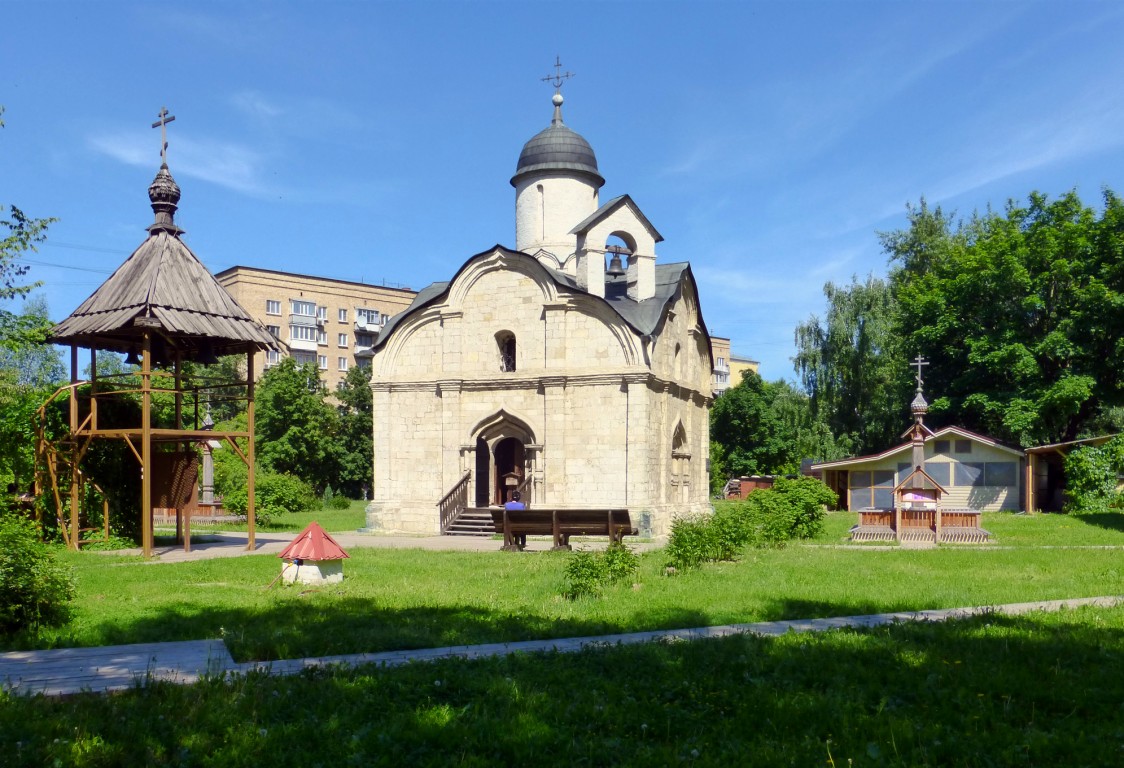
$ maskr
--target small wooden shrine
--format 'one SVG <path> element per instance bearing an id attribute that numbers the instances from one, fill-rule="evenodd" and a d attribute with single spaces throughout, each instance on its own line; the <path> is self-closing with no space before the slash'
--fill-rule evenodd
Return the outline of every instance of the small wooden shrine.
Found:
<path id="1" fill-rule="evenodd" d="M 942 509 L 942 499 L 948 491 L 925 470 L 925 442 L 934 435 L 923 422 L 929 408 L 922 391 L 921 367 L 928 364 L 919 356 L 913 363 L 918 369 L 916 393 L 910 407 L 913 424 L 902 436 L 910 439 L 912 452 L 909 469 L 901 474 L 899 482 L 893 489 L 893 509 L 867 508 L 859 510 L 860 521 L 850 530 L 853 541 L 894 541 L 919 544 L 954 543 L 987 543 L 990 533 L 980 527 L 980 510 L 946 510 Z"/>
<path id="2" fill-rule="evenodd" d="M 39 409 L 37 451 L 37 484 L 54 508 L 67 546 L 77 550 L 91 517 L 90 498 L 100 495 L 101 527 L 108 536 L 110 511 L 104 492 L 93 495 L 83 461 L 95 440 L 121 440 L 136 460 L 140 474 L 141 536 L 145 556 L 153 551 L 153 508 L 174 509 L 187 520 L 197 503 L 198 449 L 204 441 L 224 441 L 246 463 L 248 471 L 248 548 L 255 547 L 254 490 L 254 354 L 278 347 L 278 341 L 228 294 L 181 239 L 183 232 L 173 221 L 181 193 L 167 166 L 165 126 L 174 119 L 163 108 L 154 127 L 161 127 L 161 166 L 148 190 L 155 221 L 147 229 L 149 238 L 87 299 L 51 331 L 48 343 L 70 346 L 71 381 Z M 245 400 L 247 423 L 245 430 L 217 430 L 200 419 L 200 408 L 215 396 Z M 185 361 L 211 367 L 220 355 L 245 355 L 245 379 L 233 381 L 184 374 Z M 97 353 L 104 350 L 128 355 L 126 363 L 140 367 L 126 373 L 98 376 Z M 67 400 L 69 417 L 63 438 L 47 428 L 53 403 Z M 79 347 L 90 350 L 89 381 L 78 380 Z M 141 405 L 127 410 L 118 406 L 124 400 Z M 161 420 L 153 416 L 156 406 L 161 405 Z"/>

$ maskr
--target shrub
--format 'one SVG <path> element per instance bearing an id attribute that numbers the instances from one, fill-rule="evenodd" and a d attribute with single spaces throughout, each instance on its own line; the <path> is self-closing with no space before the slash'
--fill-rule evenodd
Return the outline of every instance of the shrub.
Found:
<path id="1" fill-rule="evenodd" d="M 312 511 L 317 506 L 317 499 L 311 487 L 300 479 L 288 474 L 260 471 L 255 474 L 255 516 L 257 521 L 267 526 L 277 515 Z M 245 518 L 248 513 L 248 496 L 246 486 L 232 488 L 223 498 L 223 505 L 226 510 Z"/>
<path id="2" fill-rule="evenodd" d="M 72 575 L 68 569 L 56 563 L 49 548 L 39 537 L 37 526 L 18 515 L 0 515 L 0 633 L 10 633 L 21 630 L 61 624 L 69 618 L 69 602 L 73 598 L 75 589 Z"/>
<path id="3" fill-rule="evenodd" d="M 571 599 L 599 595 L 606 584 L 631 580 L 639 570 L 639 557 L 623 543 L 612 543 L 604 552 L 598 553 L 587 551 L 580 551 L 573 553 L 566 565 L 567 586 L 565 595 Z"/>
<path id="4" fill-rule="evenodd" d="M 349 500 L 344 494 L 335 493 L 329 484 L 325 489 L 321 502 L 322 509 L 335 510 L 347 509 L 350 504 Z"/>
<path id="5" fill-rule="evenodd" d="M 674 521 L 666 550 L 670 565 L 678 569 L 693 568 L 706 561 L 732 560 L 748 546 L 782 545 L 789 540 L 812 537 L 821 531 L 826 513 L 825 506 L 837 502 L 837 496 L 821 482 L 812 478 L 778 479 L 773 488 L 755 491 L 744 500 L 719 503 L 711 516 L 697 519 L 682 519 Z"/>
<path id="6" fill-rule="evenodd" d="M 566 595 L 572 599 L 577 599 L 586 596 L 594 596 L 600 594 L 607 575 L 606 564 L 603 558 L 597 557 L 596 553 L 585 551 L 577 551 L 569 558 L 565 570 L 567 581 Z"/>
<path id="7" fill-rule="evenodd" d="M 679 569 L 683 569 L 695 567 L 712 558 L 714 547 L 712 543 L 713 533 L 709 518 L 676 518 L 672 524 L 672 529 L 666 549 L 669 565 Z"/>
<path id="8" fill-rule="evenodd" d="M 1103 446 L 1082 446 L 1071 451 L 1066 457 L 1064 467 L 1066 479 L 1066 511 L 1078 514 L 1103 510 L 1113 504 L 1120 502 L 1120 494 L 1117 490 L 1118 477 L 1124 470 L 1124 436 L 1117 436 Z"/>

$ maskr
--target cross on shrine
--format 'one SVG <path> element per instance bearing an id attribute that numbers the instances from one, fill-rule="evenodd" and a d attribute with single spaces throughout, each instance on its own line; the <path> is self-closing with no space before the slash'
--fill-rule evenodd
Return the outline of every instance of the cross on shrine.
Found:
<path id="1" fill-rule="evenodd" d="M 910 363 L 910 367 L 917 367 L 917 376 L 916 374 L 918 389 L 920 390 L 922 386 L 922 367 L 929 365 L 929 362 L 927 361 L 919 354 L 915 360 Z"/>
<path id="2" fill-rule="evenodd" d="M 563 83 L 568 79 L 575 75 L 568 71 L 564 73 L 561 72 L 560 56 L 556 56 L 555 67 L 556 71 L 554 75 L 549 75 L 540 79 L 544 82 L 552 82 L 556 90 L 560 90 Z"/>
<path id="3" fill-rule="evenodd" d="M 158 114 L 159 120 L 152 124 L 152 128 L 161 127 L 161 155 L 162 165 L 166 165 L 166 151 L 168 147 L 168 143 L 166 139 L 166 124 L 176 120 L 175 116 L 170 115 L 166 107 L 162 107 L 160 113 Z"/>

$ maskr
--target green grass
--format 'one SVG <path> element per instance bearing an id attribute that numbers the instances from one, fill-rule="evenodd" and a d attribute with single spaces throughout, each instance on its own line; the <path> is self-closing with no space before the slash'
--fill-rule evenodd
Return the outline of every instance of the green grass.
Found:
<path id="1" fill-rule="evenodd" d="M 1124 553 L 1119 549 L 1067 549 L 1060 545 L 1090 540 L 1124 547 L 1124 533 L 1113 518 L 1075 528 L 1050 516 L 1014 517 L 1000 523 L 1021 529 L 1028 544 L 993 547 L 943 547 L 929 550 L 879 549 L 794 545 L 782 549 L 750 550 L 739 562 L 715 564 L 671 577 L 664 575 L 665 558 L 661 550 L 643 555 L 637 585 L 610 586 L 601 598 L 572 601 L 563 598 L 565 553 L 443 552 L 353 548 L 343 584 L 315 589 L 269 585 L 281 570 L 277 556 L 261 555 L 173 564 L 146 564 L 139 560 L 86 553 L 61 555 L 76 568 L 79 590 L 73 621 L 60 628 L 4 640 L 7 648 L 81 646 L 223 637 L 237 660 L 286 658 L 772 620 L 847 615 L 1124 593 Z M 828 531 L 813 544 L 832 543 L 851 517 L 838 512 L 829 517 Z"/>
<path id="2" fill-rule="evenodd" d="M 253 675 L 229 682 L 213 679 L 188 687 L 162 683 L 116 695 L 18 699 L 0 694 L 0 741 L 6 766 L 75 765 L 261 766 L 282 761 L 290 765 L 439 766 L 547 765 L 704 766 L 1111 766 L 1124 759 L 1124 727 L 1119 714 L 1124 695 L 1124 608 L 1080 610 L 1012 617 L 994 615 L 941 624 L 914 624 L 773 638 L 735 637 L 698 642 L 605 648 L 571 655 L 537 654 L 471 661 L 451 660 L 387 669 L 369 668 L 314 671 L 288 678 Z"/>

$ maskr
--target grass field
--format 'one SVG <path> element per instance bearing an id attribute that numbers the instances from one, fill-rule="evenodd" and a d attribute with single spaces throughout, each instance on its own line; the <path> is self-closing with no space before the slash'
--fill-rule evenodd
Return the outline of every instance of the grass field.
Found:
<path id="1" fill-rule="evenodd" d="M 250 677 L 183 688 L 164 684 L 109 697 L 80 696 L 64 701 L 0 697 L 0 743 L 14 745 L 0 762 L 15 765 L 257 765 L 274 760 L 323 765 L 498 765 L 530 762 L 567 765 L 1116 765 L 1124 762 L 1124 609 L 1087 609 L 1014 618 L 994 615 L 943 625 L 913 625 L 764 639 L 751 637 L 474 661 L 448 661 L 399 668 L 321 671 L 294 678 Z M 825 533 L 807 544 L 749 552 L 741 560 L 667 577 L 662 552 L 644 554 L 637 584 L 611 588 L 600 598 L 571 601 L 561 598 L 566 555 L 353 549 L 344 584 L 325 589 L 265 588 L 280 569 L 277 557 L 255 556 L 174 565 L 88 553 L 62 555 L 77 571 L 80 593 L 73 622 L 41 637 L 9 639 L 9 647 L 80 645 L 223 636 L 237 659 L 290 657 L 778 619 L 1124 594 L 1124 516 L 987 515 L 983 523 L 999 539 L 997 546 L 924 549 L 840 547 L 854 516 L 829 514 Z"/>

